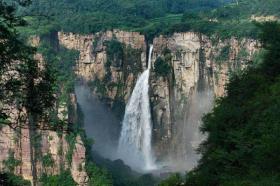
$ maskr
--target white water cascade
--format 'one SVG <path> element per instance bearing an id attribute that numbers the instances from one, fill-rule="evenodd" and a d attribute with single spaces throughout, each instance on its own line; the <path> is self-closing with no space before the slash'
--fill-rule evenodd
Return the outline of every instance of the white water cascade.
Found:
<path id="1" fill-rule="evenodd" d="M 152 153 L 151 143 L 152 131 L 152 126 L 150 108 L 149 93 L 148 95 L 149 87 L 149 79 L 151 64 L 151 59 L 153 47 L 151 44 L 149 54 L 148 67 L 141 75 L 138 79 L 129 101 L 126 107 L 124 119 L 122 123 L 121 137 L 120 135 L 118 150 L 119 156 L 126 164 L 138 170 L 147 171 L 152 170 L 156 168 Z"/>

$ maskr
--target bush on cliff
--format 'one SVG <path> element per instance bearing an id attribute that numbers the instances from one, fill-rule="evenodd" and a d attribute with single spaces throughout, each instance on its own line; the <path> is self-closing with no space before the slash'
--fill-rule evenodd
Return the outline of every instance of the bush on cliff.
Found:
<path id="1" fill-rule="evenodd" d="M 158 57 L 155 62 L 154 66 L 154 70 L 155 72 L 158 76 L 167 77 L 171 71 L 171 67 L 166 60 L 160 57 Z"/>

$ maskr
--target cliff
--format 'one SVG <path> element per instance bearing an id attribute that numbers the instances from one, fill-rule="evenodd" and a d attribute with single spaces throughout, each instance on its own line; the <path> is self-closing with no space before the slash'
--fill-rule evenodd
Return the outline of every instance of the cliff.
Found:
<path id="1" fill-rule="evenodd" d="M 85 156 L 86 150 L 80 136 L 76 136 L 74 143 L 74 147 L 72 150 L 70 147 L 69 141 L 67 141 L 68 132 L 57 132 L 43 127 L 47 124 L 41 123 L 42 129 L 36 130 L 36 136 L 32 138 L 35 140 L 36 161 L 36 172 L 39 177 L 44 174 L 51 175 L 57 175 L 63 170 L 70 169 L 73 179 L 80 185 L 85 185 L 88 179 L 87 174 L 85 171 Z M 33 178 L 30 153 L 31 154 L 30 144 L 31 142 L 29 125 L 26 122 L 18 120 L 25 120 L 25 113 L 14 108 L 11 108 L 12 112 L 11 113 L 13 127 L 7 126 L 2 126 L 0 132 L 0 148 L 1 152 L 0 161 L 0 171 L 11 171 L 27 180 L 32 180 Z M 71 117 L 68 118 L 67 109 L 65 105 L 61 105 L 59 111 L 58 116 L 65 121 L 71 120 Z M 66 160 L 70 156 L 70 161 Z"/>
<path id="2" fill-rule="evenodd" d="M 197 146 L 203 137 L 199 133 L 199 124 L 204 113 L 209 112 L 213 105 L 215 97 L 226 95 L 225 86 L 228 81 L 230 73 L 236 71 L 241 70 L 252 61 L 253 56 L 258 49 L 258 44 L 255 40 L 247 39 L 238 40 L 234 38 L 223 41 L 219 40 L 213 40 L 203 35 L 190 32 L 186 33 L 175 33 L 169 37 L 160 36 L 153 41 L 154 47 L 153 62 L 160 58 L 166 59 L 167 55 L 169 60 L 165 60 L 171 67 L 168 77 L 159 77 L 155 72 L 151 78 L 151 102 L 153 106 L 152 110 L 154 126 L 154 150 L 157 157 L 170 156 L 170 152 L 176 156 L 193 156 L 194 150 Z M 186 144 L 184 147 L 177 145 Z M 188 154 L 191 151 L 192 155 Z M 183 150 L 184 152 L 178 152 Z"/>
<path id="3" fill-rule="evenodd" d="M 69 140 L 69 135 L 71 135 L 67 127 L 53 129 L 49 120 L 41 119 L 35 131 L 31 131 L 25 107 L 23 108 L 16 104 L 10 105 L 12 104 L 0 103 L 6 109 L 6 113 L 10 119 L 10 125 L 1 125 L 0 130 L 0 171 L 7 171 L 23 177 L 24 179 L 32 181 L 35 174 L 37 182 L 43 174 L 50 175 L 58 175 L 63 171 L 69 169 L 74 180 L 79 185 L 86 185 L 88 178 L 85 168 L 86 156 L 86 150 L 80 135 L 75 136 L 74 140 Z M 69 125 L 72 123 L 76 123 L 78 119 L 77 103 L 75 95 L 71 94 L 71 108 L 73 108 L 70 112 L 66 103 L 57 101 L 55 104 L 58 119 L 56 125 L 60 125 L 62 123 Z M 39 63 L 39 68 L 44 70 L 44 60 L 42 54 L 37 53 L 34 57 Z M 34 46 L 38 46 L 40 42 L 40 37 L 35 37 L 31 39 L 31 44 Z M 10 71 L 5 74 L 7 76 L 13 75 L 14 78 L 21 78 L 16 72 Z M 35 157 L 32 160 L 31 156 Z"/>
<path id="4" fill-rule="evenodd" d="M 80 55 L 77 61 L 75 72 L 78 77 L 88 83 L 94 92 L 112 108 L 122 116 L 125 104 L 127 102 L 136 80 L 138 76 L 146 67 L 146 44 L 144 36 L 134 32 L 126 32 L 118 30 L 114 30 L 112 31 L 102 32 L 91 35 L 83 36 L 78 34 L 58 32 L 59 44 L 69 49 L 74 49 L 80 51 Z"/>
<path id="5" fill-rule="evenodd" d="M 257 41 L 245 38 L 240 40 L 233 38 L 224 41 L 207 37 L 198 33 L 188 32 L 184 33 L 175 33 L 171 36 L 159 36 L 153 40 L 154 49 L 152 62 L 153 62 L 152 72 L 150 80 L 150 97 L 153 122 L 153 149 L 158 160 L 164 160 L 172 154 L 172 156 L 184 156 L 191 151 L 192 155 L 195 154 L 194 150 L 197 146 L 203 137 L 199 132 L 199 124 L 204 113 L 209 111 L 213 106 L 214 98 L 226 95 L 225 86 L 228 81 L 230 73 L 244 69 L 252 60 L 255 54 L 258 50 L 259 45 Z M 143 35 L 133 32 L 126 32 L 118 30 L 114 30 L 85 36 L 77 34 L 59 32 L 58 36 L 60 44 L 70 49 L 75 49 L 80 51 L 80 56 L 77 62 L 75 71 L 77 75 L 91 85 L 94 94 L 98 95 L 100 99 L 107 103 L 112 109 L 118 113 L 121 119 L 126 104 L 132 91 L 138 76 L 146 67 L 147 44 Z M 165 67 L 156 64 L 160 58 Z M 181 141 L 186 141 L 187 146 L 178 146 L 178 144 L 185 144 Z M 177 149 L 183 149 L 179 153 Z M 114 110 L 116 107 L 120 110 Z"/>

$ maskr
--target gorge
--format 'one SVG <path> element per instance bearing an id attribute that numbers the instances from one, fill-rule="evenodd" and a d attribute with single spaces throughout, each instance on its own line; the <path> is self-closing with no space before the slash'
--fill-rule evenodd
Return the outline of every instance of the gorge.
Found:
<path id="1" fill-rule="evenodd" d="M 15 186 L 193 186 L 235 186 L 244 185 L 249 186 L 278 185 L 280 181 L 279 171 L 280 125 L 279 111 L 280 105 L 280 55 L 280 0 L 274 0 L 140 0 L 116 0 L 112 1 L 96 0 L 2 0 L 0 4 L 0 185 Z"/>
<path id="2" fill-rule="evenodd" d="M 230 72 L 243 68 L 249 64 L 258 49 L 257 41 L 250 39 L 237 40 L 233 38 L 223 41 L 211 41 L 208 37 L 198 33 L 176 33 L 172 36 L 167 37 L 163 36 L 158 37 L 153 40 L 154 49 L 152 53 L 149 97 L 151 106 L 152 132 L 152 149 L 157 163 L 163 167 L 169 167 L 168 171 L 183 171 L 194 167 L 199 157 L 195 151 L 202 139 L 199 129 L 202 116 L 212 108 L 215 97 L 226 95 L 224 87 L 228 79 Z M 59 43 L 69 49 L 76 49 L 80 51 L 80 56 L 75 69 L 78 77 L 89 83 L 92 94 L 108 108 L 107 113 L 111 112 L 115 119 L 115 123 L 110 127 L 95 129 L 99 134 L 94 137 L 99 142 L 98 136 L 108 136 L 103 132 L 111 128 L 114 132 L 110 138 L 115 138 L 114 145 L 108 145 L 102 137 L 102 146 L 111 146 L 113 149 L 107 158 L 118 159 L 115 147 L 117 139 L 121 136 L 121 126 L 122 116 L 124 116 L 124 122 L 130 118 L 122 105 L 127 105 L 127 109 L 140 104 L 141 97 L 135 98 L 133 104 L 128 99 L 134 99 L 133 90 L 135 85 L 137 89 L 137 80 L 147 63 L 147 45 L 144 37 L 138 33 L 115 30 L 85 36 L 60 32 L 58 34 Z M 170 67 L 166 75 L 162 75 L 157 72 L 156 64 L 159 58 L 163 59 L 163 63 L 167 63 Z M 110 48 L 113 44 L 119 46 L 120 56 L 110 55 Z M 132 156 L 128 161 L 133 161 L 133 153 L 137 152 L 138 157 L 141 153 L 136 150 L 132 153 L 126 153 Z M 134 110 L 133 115 L 141 120 L 141 114 Z M 133 140 L 141 146 L 140 140 L 136 136 Z M 178 166 L 172 159 L 178 159 Z M 90 124 L 85 123 L 86 129 Z M 79 104 L 83 107 L 84 101 Z M 114 110 L 120 108 L 121 112 Z M 147 113 L 144 117 L 149 117 Z M 133 130 L 128 128 L 125 130 Z"/>
<path id="3" fill-rule="evenodd" d="M 149 172 L 154 169 L 160 172 L 173 172 L 191 170 L 196 164 L 200 156 L 196 153 L 196 149 L 204 137 L 199 131 L 202 115 L 212 109 L 214 97 L 225 96 L 225 85 L 231 72 L 243 68 L 249 64 L 258 49 L 258 42 L 251 39 L 238 40 L 233 38 L 222 41 L 213 41 L 205 35 L 191 32 L 181 33 L 176 33 L 171 36 L 160 36 L 153 39 L 153 47 L 149 48 L 144 36 L 136 32 L 129 32 L 118 30 L 113 30 L 90 35 L 84 35 L 60 32 L 54 33 L 51 42 L 65 48 L 79 51 L 79 56 L 73 69 L 77 77 L 77 83 L 75 87 L 75 92 L 72 96 L 73 103 L 78 104 L 84 116 L 84 126 L 87 136 L 94 139 L 93 150 L 99 153 L 103 157 L 115 160 L 120 158 L 134 169 L 143 172 Z M 72 174 L 77 182 L 82 186 L 88 180 L 86 172 L 79 172 L 80 166 L 85 164 L 85 149 L 78 135 L 72 162 Z M 54 160 L 60 161 L 59 148 L 59 143 L 65 144 L 64 139 L 58 136 L 44 132 L 43 139 L 50 142 L 41 141 L 52 146 L 41 146 L 46 155 L 50 152 Z M 1 131 L 4 143 L 1 143 L 1 148 L 7 151 L 14 149 L 15 155 L 19 154 L 21 147 L 10 143 L 13 137 L 6 137 L 7 129 L 2 127 Z M 32 179 L 30 164 L 23 164 L 16 169 L 16 173 L 22 175 L 27 179 Z M 59 172 L 58 168 L 43 171 L 51 171 L 55 174 Z M 72 113 L 68 118 L 77 119 Z M 163 71 L 160 65 L 167 66 Z M 63 106 L 61 106 L 61 112 L 65 112 Z M 35 44 L 41 41 L 37 38 Z M 69 147 L 65 146 L 65 153 Z M 135 119 L 140 121 L 135 123 Z M 56 139 L 51 141 L 46 139 Z M 17 170 L 26 170 L 22 172 Z"/>

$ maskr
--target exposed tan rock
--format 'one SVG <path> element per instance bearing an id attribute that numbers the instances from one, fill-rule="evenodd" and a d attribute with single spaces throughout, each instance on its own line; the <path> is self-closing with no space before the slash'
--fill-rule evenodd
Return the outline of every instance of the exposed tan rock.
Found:
<path id="1" fill-rule="evenodd" d="M 86 150 L 84 145 L 82 141 L 80 136 L 77 136 L 76 138 L 76 142 L 74 152 L 72 158 L 71 173 L 73 178 L 78 184 L 82 186 L 87 185 L 88 179 L 87 173 L 85 172 L 86 156 L 85 157 Z"/>
<path id="2" fill-rule="evenodd" d="M 78 34 L 58 32 L 59 44 L 69 49 L 74 49 L 80 51 L 80 55 L 76 67 L 76 74 L 81 78 L 87 81 L 92 81 L 99 80 L 101 83 L 104 79 L 106 74 L 109 73 L 106 69 L 106 64 L 107 58 L 105 42 L 110 40 L 115 39 L 122 43 L 127 47 L 131 47 L 133 49 L 141 51 L 139 56 L 134 56 L 139 58 L 139 65 L 142 69 L 146 68 L 146 44 L 144 36 L 137 32 L 128 32 L 117 30 L 112 30 L 114 31 L 109 31 L 97 33 L 93 35 L 89 35 L 83 36 Z M 107 87 L 107 91 L 102 96 L 109 99 L 107 100 L 114 100 L 120 96 L 120 95 L 124 95 L 125 102 L 127 102 L 133 88 L 135 82 L 135 78 L 137 78 L 138 74 L 127 73 L 123 71 L 117 67 L 110 67 L 111 74 L 111 78 L 110 83 L 115 85 L 122 84 L 124 85 L 120 91 L 117 86 L 113 87 Z M 109 101 L 108 105 L 112 105 L 113 101 Z"/>
<path id="3" fill-rule="evenodd" d="M 37 143 L 39 147 L 35 150 L 43 157 L 50 153 L 54 163 L 49 167 L 44 167 L 41 159 L 37 157 L 36 166 L 37 177 L 40 177 L 44 173 L 51 175 L 55 175 L 60 174 L 60 171 L 69 168 L 75 181 L 80 185 L 85 185 L 88 179 L 85 169 L 85 148 L 79 136 L 77 136 L 77 142 L 76 142 L 71 165 L 75 165 L 82 164 L 78 174 L 77 171 L 76 166 L 70 166 L 66 159 L 66 155 L 69 150 L 69 145 L 66 139 L 66 133 L 59 134 L 59 132 L 51 130 L 52 129 L 43 128 L 49 124 L 44 121 L 39 121 L 39 128 L 34 133 L 39 136 L 38 139 L 34 140 L 35 136 L 31 136 L 27 116 L 26 110 L 15 104 L 7 103 L 1 101 L 0 106 L 5 109 L 6 114 L 9 116 L 10 125 L 0 127 L 0 171 L 7 171 L 4 161 L 10 158 L 11 151 L 14 155 L 14 158 L 22 163 L 15 168 L 14 173 L 23 177 L 24 179 L 33 181 L 31 157 L 31 151 L 34 151 L 34 146 L 31 150 L 31 137 L 33 137 L 34 143 Z M 58 105 L 58 118 L 63 121 L 73 123 L 77 121 L 77 103 L 74 95 L 71 95 L 72 104 L 74 113 L 70 116 L 68 116 L 69 112 L 66 104 L 62 104 Z M 11 68 L 11 70 L 5 73 L 1 79 L 2 81 L 6 81 L 11 78 L 20 78 L 17 72 Z M 43 70 L 43 56 L 40 54 L 36 54 L 35 57 L 42 66 L 41 70 Z M 34 42 L 39 42 L 37 37 Z"/>
<path id="4" fill-rule="evenodd" d="M 185 33 L 175 33 L 171 36 L 161 36 L 154 38 L 153 42 L 154 48 L 152 61 L 154 63 L 157 57 L 163 56 L 163 52 L 167 47 L 171 52 L 171 57 L 172 75 L 165 78 L 160 78 L 152 71 L 150 80 L 151 90 L 150 90 L 153 120 L 154 124 L 153 129 L 153 146 L 157 157 L 163 154 L 167 155 L 173 137 L 176 132 L 178 114 L 186 117 L 187 104 L 198 85 L 202 76 L 217 98 L 226 94 L 225 87 L 228 81 L 230 72 L 239 69 L 245 68 L 252 59 L 259 46 L 257 41 L 250 39 L 240 39 L 232 38 L 224 41 L 218 40 L 215 41 L 207 36 L 191 32 Z M 127 73 L 127 69 L 111 66 L 108 71 L 105 66 L 107 59 L 105 41 L 109 41 L 114 38 L 125 45 L 141 51 L 139 63 L 140 61 L 143 71 L 146 67 L 146 52 L 147 50 L 145 37 L 135 32 L 126 32 L 117 30 L 102 32 L 91 35 L 84 36 L 77 34 L 60 32 L 58 36 L 60 44 L 70 49 L 75 49 L 80 51 L 80 56 L 76 66 L 76 74 L 81 78 L 87 81 L 103 80 L 110 70 L 111 75 L 110 84 L 123 84 L 122 90 L 116 86 L 110 87 L 106 84 L 106 91 L 102 96 L 108 100 L 110 106 L 123 93 L 125 102 L 127 102 L 132 91 L 139 73 Z M 228 50 L 225 59 L 220 59 L 223 51 Z"/>
<path id="5" fill-rule="evenodd" d="M 279 17 L 278 17 L 274 15 L 262 16 L 252 15 L 250 19 L 253 21 L 262 22 L 275 21 L 279 21 Z"/>
<path id="6" fill-rule="evenodd" d="M 252 59 L 253 55 L 258 49 L 258 45 L 257 41 L 250 39 L 246 39 L 238 40 L 233 38 L 223 41 L 219 41 L 215 44 L 206 36 L 196 33 L 188 32 L 186 33 L 175 33 L 169 37 L 160 36 L 154 39 L 153 61 L 155 61 L 157 57 L 163 56 L 163 52 L 166 48 L 170 50 L 172 58 L 171 62 L 173 77 L 174 79 L 168 78 L 168 82 L 166 79 L 156 77 L 154 73 L 151 78 L 151 86 L 152 84 L 151 97 L 154 126 L 154 148 L 157 155 L 163 154 L 164 155 L 168 154 L 168 149 L 170 149 L 171 142 L 176 132 L 176 125 L 178 125 L 176 119 L 178 114 L 183 116 L 187 111 L 185 106 L 190 98 L 193 91 L 198 85 L 199 78 L 203 76 L 208 85 L 206 85 L 212 87 L 216 97 L 224 96 L 226 94 L 225 90 L 225 86 L 228 81 L 229 73 L 238 69 L 243 69 Z M 229 52 L 227 57 L 221 61 L 218 61 L 219 56 L 225 47 L 229 48 Z M 247 55 L 245 56 L 241 56 L 242 52 Z"/>

